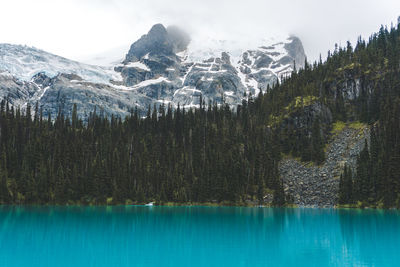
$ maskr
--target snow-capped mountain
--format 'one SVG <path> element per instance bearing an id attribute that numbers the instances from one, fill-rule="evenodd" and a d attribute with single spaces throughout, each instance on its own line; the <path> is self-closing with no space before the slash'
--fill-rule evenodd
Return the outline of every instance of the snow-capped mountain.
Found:
<path id="1" fill-rule="evenodd" d="M 55 115 L 60 107 L 68 116 L 74 103 L 78 103 L 78 109 L 81 116 L 85 117 L 96 108 L 107 115 L 114 114 L 121 116 L 127 115 L 130 109 L 136 107 L 141 111 L 145 111 L 149 105 L 171 104 L 174 108 L 179 105 L 186 107 L 199 107 L 200 95 L 206 104 L 210 102 L 227 103 L 232 106 L 240 104 L 242 100 L 265 90 L 283 76 L 290 75 L 296 62 L 298 69 L 304 63 L 305 57 L 301 41 L 295 36 L 264 39 L 255 47 L 240 47 L 236 42 L 211 40 L 201 43 L 192 41 L 188 34 L 176 27 L 165 28 L 162 24 L 155 24 L 148 33 L 132 44 L 124 59 L 116 65 L 98 66 L 80 63 L 31 47 L 7 44 L 0 44 L 0 97 L 9 99 L 11 104 L 23 107 L 28 103 L 32 105 L 38 102 L 45 113 Z"/>

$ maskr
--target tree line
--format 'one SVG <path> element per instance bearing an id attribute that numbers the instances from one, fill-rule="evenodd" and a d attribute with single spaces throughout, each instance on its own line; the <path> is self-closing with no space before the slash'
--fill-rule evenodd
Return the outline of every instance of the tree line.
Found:
<path id="1" fill-rule="evenodd" d="M 246 201 L 261 201 L 266 193 L 274 194 L 274 204 L 284 204 L 283 190 L 278 171 L 280 156 L 279 146 L 274 142 L 274 132 L 265 125 L 258 124 L 256 116 L 251 114 L 252 104 L 240 106 L 235 113 L 227 106 L 207 105 L 195 110 L 173 109 L 169 106 L 149 109 L 145 118 L 141 118 L 137 109 L 124 119 L 113 117 L 109 118 L 100 116 L 94 112 L 85 123 L 77 115 L 77 106 L 74 106 L 71 118 L 65 118 L 61 111 L 54 120 L 50 116 L 43 119 L 43 114 L 37 105 L 33 112 L 29 105 L 24 113 L 19 109 L 15 109 L 3 100 L 1 104 L 0 117 L 0 194 L 2 203 L 75 204 L 106 204 L 144 203 L 149 201 L 166 202 L 215 202 L 242 203 Z"/>

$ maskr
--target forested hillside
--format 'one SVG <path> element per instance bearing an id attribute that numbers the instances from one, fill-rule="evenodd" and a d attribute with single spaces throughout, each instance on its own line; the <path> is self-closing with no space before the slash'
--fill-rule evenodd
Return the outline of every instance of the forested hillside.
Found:
<path id="1" fill-rule="evenodd" d="M 65 118 L 60 114 L 53 123 L 51 118 L 43 119 L 37 109 L 32 120 L 29 106 L 26 114 L 21 114 L 19 110 L 15 111 L 3 101 L 1 107 L 1 194 L 3 203 L 92 203 L 99 204 L 143 203 L 149 201 L 197 202 L 218 201 L 229 201 L 236 204 L 248 199 L 262 199 L 266 189 L 277 189 L 274 200 L 275 204 L 282 204 L 284 199 L 277 169 L 280 156 L 279 148 L 274 141 L 276 138 L 267 126 L 259 123 L 253 114 L 254 104 L 239 108 L 237 113 L 231 112 L 228 107 L 220 108 L 214 106 L 202 107 L 197 110 L 165 109 L 149 111 L 145 119 L 140 119 L 138 113 L 134 112 L 123 121 L 113 117 L 109 120 L 93 113 L 86 125 L 76 117 L 76 106 L 71 119 Z"/>
<path id="2" fill-rule="evenodd" d="M 332 114 L 333 121 L 360 121 L 371 125 L 371 140 L 359 157 L 357 164 L 352 172 L 350 167 L 345 169 L 340 185 L 340 196 L 339 203 L 344 204 L 356 204 L 360 206 L 367 206 L 400 207 L 400 48 L 400 29 L 393 27 L 389 29 L 381 27 L 378 33 L 371 36 L 367 42 L 359 38 L 354 49 L 349 42 L 345 48 L 336 48 L 333 53 L 329 52 L 326 62 L 321 61 L 310 65 L 306 65 L 305 69 L 293 74 L 292 77 L 263 97 L 261 106 L 264 114 L 271 114 L 282 121 L 288 120 L 284 117 L 285 111 L 295 99 L 300 99 L 303 103 L 307 99 L 319 102 L 330 110 Z M 303 129 L 294 127 L 286 124 L 277 135 L 281 136 L 282 152 L 289 153 L 299 156 L 304 160 L 315 160 L 309 152 L 315 150 L 316 162 L 320 162 L 320 136 L 316 134 L 308 138 Z M 315 133 L 314 127 L 308 132 Z"/>
<path id="3" fill-rule="evenodd" d="M 150 108 L 144 118 L 134 110 L 124 121 L 115 117 L 108 118 L 99 115 L 94 111 L 85 123 L 77 117 L 77 106 L 72 107 L 72 118 L 65 118 L 61 111 L 56 118 L 42 118 L 40 108 L 36 107 L 34 111 L 28 106 L 26 112 L 10 106 L 6 100 L 2 100 L 0 114 L 0 191 L 2 203 L 103 204 L 143 203 L 148 201 L 167 202 L 222 202 L 236 204 L 258 201 L 262 202 L 265 195 L 273 195 L 273 203 L 277 205 L 286 203 L 278 167 L 281 157 L 291 157 L 320 164 L 324 162 L 324 150 L 330 134 L 333 122 L 362 122 L 371 125 L 371 141 L 360 155 L 357 166 L 346 167 L 340 183 L 339 202 L 343 204 L 359 203 L 366 206 L 381 205 L 385 207 L 400 206 L 400 28 L 382 28 L 366 42 L 360 38 L 354 48 L 349 42 L 345 48 L 336 47 L 324 62 L 305 63 L 305 67 L 255 98 L 251 98 L 233 111 L 226 105 L 214 105 L 200 100 L 201 108 L 194 110 L 172 109 L 168 107 Z"/>

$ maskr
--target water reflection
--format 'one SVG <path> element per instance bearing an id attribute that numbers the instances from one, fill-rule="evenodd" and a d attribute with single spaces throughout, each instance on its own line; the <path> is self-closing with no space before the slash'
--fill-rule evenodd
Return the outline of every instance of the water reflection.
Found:
<path id="1" fill-rule="evenodd" d="M 399 213 L 386 213 L 309 209 L 238 208 L 222 207 L 217 208 L 199 207 L 159 207 L 124 206 L 120 207 L 0 207 L 0 266 L 169 266 L 331 266 L 366 265 L 385 266 L 399 260 L 396 251 L 400 244 Z"/>
<path id="2" fill-rule="evenodd" d="M 399 247 L 400 237 L 400 215 L 398 211 L 386 211 L 364 210 L 338 210 L 340 222 L 342 239 L 343 239 L 345 253 L 349 254 L 349 257 L 357 258 L 361 262 L 365 264 L 369 264 L 373 263 L 377 266 L 391 266 L 384 264 L 393 263 L 400 263 Z"/>

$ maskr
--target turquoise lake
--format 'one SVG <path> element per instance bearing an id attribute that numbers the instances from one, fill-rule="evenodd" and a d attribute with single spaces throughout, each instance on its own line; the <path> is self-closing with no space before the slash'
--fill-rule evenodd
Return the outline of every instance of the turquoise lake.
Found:
<path id="1" fill-rule="evenodd" d="M 183 266 L 187 267 L 206 266 L 400 266 L 400 212 L 394 211 L 315 209 L 243 208 L 235 207 L 148 207 L 140 206 L 118 207 L 16 207 L 2 206 L 0 210 L 0 266 L 37 267 L 54 266 L 70 266 L 75 267 L 86 266 L 106 267 L 117 266 Z"/>

